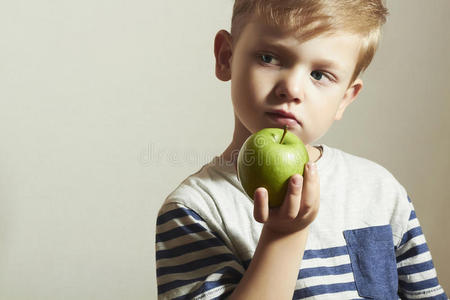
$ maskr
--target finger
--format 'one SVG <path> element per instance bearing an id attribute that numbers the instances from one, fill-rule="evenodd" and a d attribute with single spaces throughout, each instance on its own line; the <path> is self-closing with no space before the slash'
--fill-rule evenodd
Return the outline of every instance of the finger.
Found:
<path id="1" fill-rule="evenodd" d="M 300 210 L 303 215 L 313 210 L 317 210 L 319 205 L 320 197 L 320 185 L 319 178 L 317 170 L 317 167 L 315 163 L 309 162 L 305 167 L 304 178 L 305 176 L 302 194 L 302 200 Z"/>
<path id="2" fill-rule="evenodd" d="M 260 223 L 264 223 L 267 221 L 269 214 L 268 197 L 268 193 L 266 189 L 262 187 L 255 189 L 254 198 L 254 217 L 256 221 Z"/>
<path id="3" fill-rule="evenodd" d="M 303 181 L 303 177 L 299 174 L 293 174 L 290 178 L 288 185 L 287 193 L 280 210 L 281 215 L 286 218 L 291 219 L 295 219 L 299 212 L 301 200 Z"/>

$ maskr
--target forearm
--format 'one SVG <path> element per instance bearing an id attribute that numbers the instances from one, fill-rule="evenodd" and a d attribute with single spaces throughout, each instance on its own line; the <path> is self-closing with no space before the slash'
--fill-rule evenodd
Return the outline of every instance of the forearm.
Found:
<path id="1" fill-rule="evenodd" d="M 307 228 L 299 232 L 287 235 L 280 235 L 264 228 L 262 231 L 254 256 L 248 268 L 240 282 L 229 299 L 292 299 L 307 239 L 308 232 Z"/>

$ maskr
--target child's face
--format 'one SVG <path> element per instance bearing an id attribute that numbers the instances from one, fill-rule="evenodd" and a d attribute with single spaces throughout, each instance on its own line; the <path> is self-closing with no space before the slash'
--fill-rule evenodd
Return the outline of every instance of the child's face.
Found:
<path id="1" fill-rule="evenodd" d="M 347 105 L 354 100 L 362 86 L 362 82 L 358 79 L 348 87 L 353 73 L 359 52 L 360 40 L 357 36 L 345 33 L 330 35 L 321 35 L 302 43 L 291 34 L 282 31 L 278 28 L 270 27 L 261 22 L 253 21 L 245 26 L 232 52 L 230 64 L 232 99 L 236 116 L 245 128 L 252 133 L 267 127 L 284 127 L 284 122 L 275 120 L 270 113 L 277 109 L 292 113 L 298 122 L 289 125 L 290 130 L 302 139 L 305 144 L 309 144 L 324 135 L 334 121 L 340 119 Z"/>

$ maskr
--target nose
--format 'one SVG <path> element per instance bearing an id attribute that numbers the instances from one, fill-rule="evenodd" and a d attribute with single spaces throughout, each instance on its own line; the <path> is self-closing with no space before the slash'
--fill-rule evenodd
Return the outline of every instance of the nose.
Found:
<path id="1" fill-rule="evenodd" d="M 304 99 L 304 88 L 305 84 L 304 83 L 305 77 L 300 70 L 292 70 L 288 71 L 286 70 L 281 76 L 275 90 L 276 96 L 281 100 L 290 102 L 292 101 L 298 103 L 302 102 Z"/>

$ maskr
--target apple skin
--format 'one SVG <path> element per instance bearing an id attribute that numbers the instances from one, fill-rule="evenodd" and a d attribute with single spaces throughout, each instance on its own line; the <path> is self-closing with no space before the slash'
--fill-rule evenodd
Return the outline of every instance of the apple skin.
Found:
<path id="1" fill-rule="evenodd" d="M 273 208 L 281 205 L 286 195 L 289 179 L 292 175 L 297 174 L 303 175 L 305 165 L 309 160 L 309 156 L 304 144 L 297 136 L 286 129 L 274 128 L 265 128 L 249 136 L 239 151 L 237 163 L 237 175 L 242 186 L 249 197 L 253 199 L 255 190 L 259 187 L 267 188 L 269 200 L 269 207 Z M 282 141 L 283 134 L 286 130 L 286 133 Z"/>

